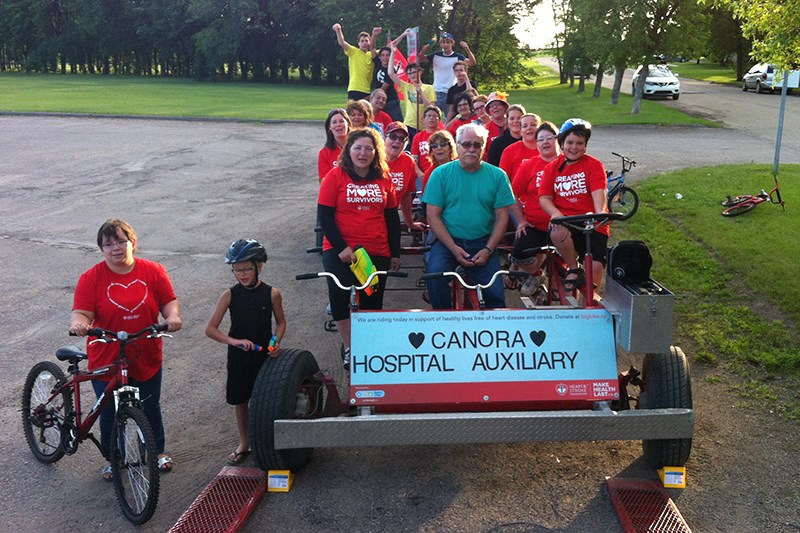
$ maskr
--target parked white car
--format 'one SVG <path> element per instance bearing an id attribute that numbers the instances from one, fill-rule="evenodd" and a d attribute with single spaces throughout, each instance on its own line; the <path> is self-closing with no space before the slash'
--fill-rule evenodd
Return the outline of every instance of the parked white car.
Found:
<path id="1" fill-rule="evenodd" d="M 772 65 L 765 63 L 760 63 L 755 65 L 744 75 L 742 83 L 742 90 L 754 89 L 756 93 L 771 92 L 780 91 L 783 83 L 783 71 Z M 800 71 L 792 70 L 788 74 L 787 87 L 789 90 L 797 88 L 800 84 Z"/>
<path id="2" fill-rule="evenodd" d="M 680 82 L 675 74 L 665 65 L 651 65 L 647 65 L 649 70 L 643 89 L 643 96 L 671 96 L 675 101 L 680 97 Z M 637 86 L 639 73 L 643 67 L 640 64 L 633 74 L 632 87 L 632 93 L 635 94 Z"/>

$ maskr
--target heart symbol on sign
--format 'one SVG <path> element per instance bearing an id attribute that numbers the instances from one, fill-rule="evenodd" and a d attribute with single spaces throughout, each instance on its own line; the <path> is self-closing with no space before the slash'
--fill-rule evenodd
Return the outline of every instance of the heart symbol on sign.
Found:
<path id="1" fill-rule="evenodd" d="M 425 340 L 425 335 L 422 333 L 410 333 L 408 336 L 409 341 L 415 348 L 419 348 Z"/>
<path id="2" fill-rule="evenodd" d="M 531 331 L 529 335 L 531 339 L 537 346 L 541 346 L 545 340 L 547 334 L 543 331 Z"/>
<path id="3" fill-rule="evenodd" d="M 118 283 L 110 283 L 107 288 L 107 296 L 112 303 L 124 310 L 131 313 L 144 304 L 148 295 L 148 288 L 145 282 L 137 279 L 126 285 Z"/>

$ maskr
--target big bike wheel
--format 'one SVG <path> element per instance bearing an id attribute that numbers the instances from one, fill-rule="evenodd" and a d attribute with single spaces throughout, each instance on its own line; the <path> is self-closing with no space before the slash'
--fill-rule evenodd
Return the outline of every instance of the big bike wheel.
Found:
<path id="1" fill-rule="evenodd" d="M 626 220 L 633 216 L 637 210 L 639 205 L 639 197 L 635 190 L 627 186 L 623 185 L 618 190 L 614 191 L 608 196 L 609 211 L 621 213 L 625 216 L 620 220 Z"/>
<path id="2" fill-rule="evenodd" d="M 114 486 L 118 501 L 125 517 L 131 522 L 138 525 L 147 522 L 152 516 L 157 505 L 160 481 L 157 463 L 157 453 L 154 434 L 150 424 L 145 415 L 138 407 L 124 405 L 119 408 L 115 416 L 111 439 L 110 459 L 113 473 Z"/>
<path id="3" fill-rule="evenodd" d="M 281 350 L 277 357 L 267 359 L 261 368 L 252 392 L 250 403 L 249 425 L 251 437 L 251 447 L 256 465 L 263 470 L 275 469 L 296 470 L 306 465 L 314 448 L 275 449 L 274 443 L 274 421 L 284 419 L 304 418 L 322 409 L 322 396 L 319 383 L 313 382 L 312 377 L 320 370 L 317 361 L 309 351 L 295 349 Z"/>
<path id="4" fill-rule="evenodd" d="M 671 347 L 669 353 L 659 354 L 646 354 L 643 363 L 642 377 L 646 384 L 640 395 L 638 408 L 643 409 L 684 408 L 692 408 L 692 391 L 687 358 L 679 347 Z M 692 438 L 643 440 L 643 449 L 644 457 L 650 465 L 657 469 L 666 466 L 684 466 L 690 456 Z"/>
<path id="5" fill-rule="evenodd" d="M 726 217 L 731 217 L 740 215 L 748 212 L 754 209 L 757 204 L 753 202 L 744 202 L 732 206 L 726 209 L 721 214 Z"/>
<path id="6" fill-rule="evenodd" d="M 47 403 L 56 388 L 66 382 L 65 374 L 59 366 L 51 362 L 39 362 L 29 372 L 23 388 L 22 409 L 23 425 L 26 439 L 30 448 L 37 460 L 47 464 L 54 463 L 63 457 L 65 453 L 62 443 L 68 432 L 67 421 L 73 410 L 72 398 L 67 389 Z"/>

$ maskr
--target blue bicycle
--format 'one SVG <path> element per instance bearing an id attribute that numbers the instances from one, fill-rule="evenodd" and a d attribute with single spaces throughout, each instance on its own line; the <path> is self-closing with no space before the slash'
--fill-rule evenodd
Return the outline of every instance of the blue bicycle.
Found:
<path id="1" fill-rule="evenodd" d="M 612 152 L 613 155 L 621 158 L 622 162 L 622 170 L 619 175 L 612 177 L 614 171 L 607 171 L 608 183 L 607 201 L 609 212 L 620 213 L 624 216 L 619 220 L 626 220 L 633 216 L 637 210 L 639 205 L 639 197 L 635 190 L 625 185 L 625 176 L 632 168 L 636 166 L 636 162 L 620 154 Z"/>

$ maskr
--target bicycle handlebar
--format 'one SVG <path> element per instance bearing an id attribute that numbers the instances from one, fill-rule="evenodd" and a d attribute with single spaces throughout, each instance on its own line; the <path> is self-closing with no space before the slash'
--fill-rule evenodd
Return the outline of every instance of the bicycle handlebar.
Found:
<path id="1" fill-rule="evenodd" d="M 363 290 L 369 287 L 375 277 L 381 275 L 385 275 L 389 277 L 408 277 L 408 272 L 392 271 L 376 271 L 371 273 L 363 285 L 344 286 L 335 274 L 328 272 L 308 273 L 295 275 L 295 280 L 305 280 L 326 277 L 331 278 L 338 287 L 343 290 L 348 291 L 352 289 L 359 290 Z"/>
<path id="2" fill-rule="evenodd" d="M 101 342 L 104 343 L 124 341 L 132 341 L 145 335 L 149 338 L 156 338 L 164 336 L 172 336 L 160 333 L 168 331 L 168 326 L 165 322 L 164 324 L 154 324 L 134 333 L 129 333 L 125 331 L 121 331 L 117 332 L 101 328 L 90 328 L 87 332 L 87 336 L 98 337 L 89 343 Z M 76 336 L 74 333 L 70 332 L 69 336 Z"/>
<path id="3" fill-rule="evenodd" d="M 624 219 L 625 215 L 621 213 L 590 213 L 579 215 L 557 217 L 550 220 L 552 224 L 562 225 L 569 228 L 588 233 L 608 224 L 616 220 L 620 220 Z"/>
<path id="4" fill-rule="evenodd" d="M 619 157 L 623 160 L 623 164 L 628 163 L 630 166 L 628 170 L 632 167 L 636 166 L 636 161 L 632 160 L 629 158 L 621 154 L 612 151 L 612 155 Z"/>
<path id="5" fill-rule="evenodd" d="M 450 272 L 442 272 L 426 273 L 421 276 L 421 280 L 430 280 L 448 276 L 456 278 L 463 287 L 469 290 L 486 289 L 493 285 L 499 276 L 506 275 L 512 277 L 528 277 L 529 273 L 522 271 L 497 270 L 487 284 L 479 284 L 471 285 L 466 282 L 459 272 L 454 271 Z"/>

